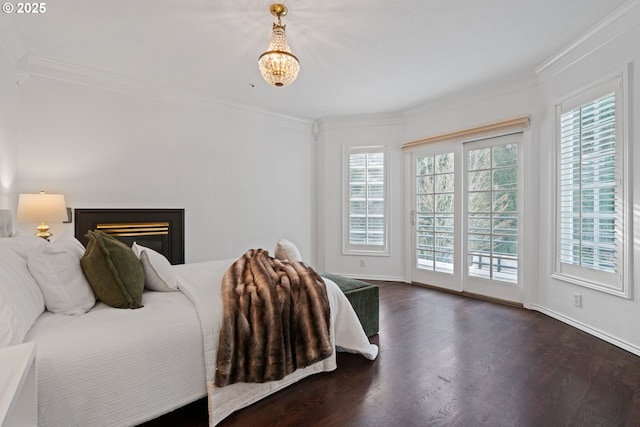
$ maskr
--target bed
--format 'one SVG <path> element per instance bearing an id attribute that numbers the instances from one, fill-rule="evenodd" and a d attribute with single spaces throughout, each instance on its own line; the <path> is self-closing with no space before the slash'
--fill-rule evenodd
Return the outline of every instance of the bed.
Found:
<path id="1" fill-rule="evenodd" d="M 29 260 L 46 247 L 54 247 L 59 242 L 47 243 L 31 236 L 0 237 L 0 320 L 16 328 L 0 331 L 0 346 L 28 342 L 36 342 L 36 362 L 38 382 L 38 417 L 40 426 L 129 426 L 148 421 L 208 395 L 210 425 L 215 425 L 232 413 L 307 376 L 336 369 L 335 352 L 327 358 L 303 369 L 299 369 L 281 380 L 262 383 L 237 383 L 222 387 L 212 387 L 218 338 L 222 317 L 220 290 L 221 278 L 236 258 L 169 266 L 180 288 L 176 292 L 144 291 L 141 298 L 143 307 L 138 309 L 117 309 L 98 301 L 84 313 L 71 315 L 45 311 L 44 296 L 38 293 L 39 282 L 32 277 Z M 332 281 L 325 280 L 331 315 L 331 342 L 338 350 L 359 353 L 368 359 L 376 359 L 378 348 L 369 342 L 348 300 Z M 0 230 L 6 229 L 7 216 L 0 215 Z M 19 313 L 21 319 L 15 320 L 19 305 L 27 307 Z M 69 236 L 59 241 L 76 240 Z M 21 282 L 18 287 L 11 284 Z"/>

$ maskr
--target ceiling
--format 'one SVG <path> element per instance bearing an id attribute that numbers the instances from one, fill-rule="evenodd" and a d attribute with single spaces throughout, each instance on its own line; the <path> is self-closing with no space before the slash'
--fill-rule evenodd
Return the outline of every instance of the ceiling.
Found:
<path id="1" fill-rule="evenodd" d="M 534 79 L 536 67 L 619 8 L 627 0 L 315 0 L 287 0 L 289 14 L 283 19 L 292 51 L 300 60 L 301 70 L 297 80 L 290 87 L 276 88 L 265 83 L 258 72 L 257 58 L 268 46 L 273 17 L 269 14 L 269 0 L 112 0 L 106 1 L 57 0 L 46 3 L 47 11 L 40 15 L 2 14 L 2 19 L 12 25 L 27 54 L 137 80 L 163 88 L 182 91 L 213 100 L 267 110 L 307 119 L 351 115 L 398 112 L 474 88 L 490 87 Z"/>

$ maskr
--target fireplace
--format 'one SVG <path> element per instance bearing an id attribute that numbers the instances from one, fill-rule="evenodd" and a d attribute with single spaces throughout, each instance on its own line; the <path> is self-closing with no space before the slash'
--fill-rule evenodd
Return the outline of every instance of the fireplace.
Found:
<path id="1" fill-rule="evenodd" d="M 75 237 L 86 246 L 88 242 L 86 235 L 88 230 L 100 230 L 115 237 L 130 247 L 135 242 L 142 246 L 150 248 L 162 254 L 173 264 L 184 264 L 184 209 L 75 209 Z"/>

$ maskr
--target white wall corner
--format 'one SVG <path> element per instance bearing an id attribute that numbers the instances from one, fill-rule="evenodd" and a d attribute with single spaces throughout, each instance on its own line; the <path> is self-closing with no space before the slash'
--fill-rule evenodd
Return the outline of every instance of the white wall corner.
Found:
<path id="1" fill-rule="evenodd" d="M 366 128 L 395 125 L 404 125 L 404 118 L 401 114 L 391 113 L 381 113 L 383 114 L 365 115 L 359 115 L 345 116 L 324 118 L 320 121 L 323 130 L 346 129 L 357 128 L 362 127 Z"/>
<path id="2" fill-rule="evenodd" d="M 0 27 L 0 46 L 5 52 L 14 67 L 16 67 L 20 58 L 23 58 L 27 53 L 25 48 L 12 21 L 10 21 L 9 17 L 3 16 L 0 20 L 2 24 Z"/>
<path id="3" fill-rule="evenodd" d="M 20 86 L 26 82 L 31 76 L 29 68 L 29 64 L 28 55 L 24 55 L 24 56 L 20 58 L 16 61 L 15 68 L 15 74 L 16 84 Z"/>
<path id="4" fill-rule="evenodd" d="M 535 70 L 541 83 L 550 79 L 592 53 L 601 47 L 635 27 L 640 25 L 640 0 L 629 0 L 619 8 L 596 25 L 554 55 L 538 66 Z"/>

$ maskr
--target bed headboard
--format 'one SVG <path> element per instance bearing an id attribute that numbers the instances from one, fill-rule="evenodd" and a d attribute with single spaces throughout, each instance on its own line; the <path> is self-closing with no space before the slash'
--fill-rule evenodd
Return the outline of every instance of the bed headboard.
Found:
<path id="1" fill-rule="evenodd" d="M 130 247 L 134 242 L 163 254 L 172 264 L 184 264 L 184 209 L 75 209 L 75 237 L 86 246 L 88 242 L 86 235 L 88 230 L 101 230 L 117 238 Z"/>

